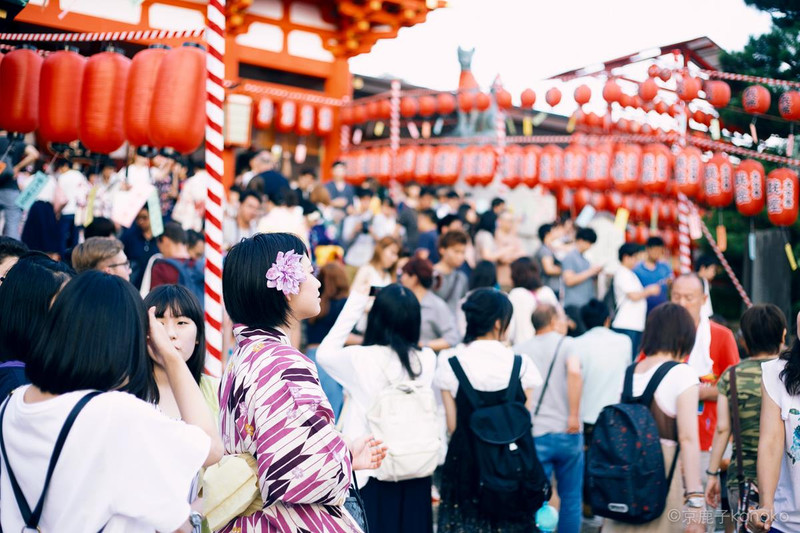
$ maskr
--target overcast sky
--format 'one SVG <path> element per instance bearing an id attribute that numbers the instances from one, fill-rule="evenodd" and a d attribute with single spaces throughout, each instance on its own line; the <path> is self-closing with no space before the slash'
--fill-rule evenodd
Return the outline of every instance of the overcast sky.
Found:
<path id="1" fill-rule="evenodd" d="M 435 10 L 424 24 L 402 29 L 396 39 L 379 41 L 370 53 L 350 59 L 352 73 L 375 76 L 390 75 L 418 85 L 444 90 L 457 89 L 459 74 L 457 46 L 476 47 L 472 70 L 479 84 L 488 89 L 497 73 L 517 103 L 521 91 L 528 86 L 537 90 L 537 108 L 543 103 L 544 92 L 552 83 L 540 83 L 544 79 L 562 72 L 645 50 L 706 35 L 726 50 L 741 50 L 750 34 L 760 34 L 769 30 L 770 20 L 767 14 L 746 6 L 743 0 L 549 0 L 450 0 L 451 7 Z"/>

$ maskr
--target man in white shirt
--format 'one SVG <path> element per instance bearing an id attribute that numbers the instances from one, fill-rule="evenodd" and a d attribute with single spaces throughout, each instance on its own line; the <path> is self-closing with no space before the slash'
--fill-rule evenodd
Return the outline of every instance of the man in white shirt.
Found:
<path id="1" fill-rule="evenodd" d="M 695 264 L 695 269 L 696 273 L 703 283 L 704 293 L 706 297 L 701 308 L 701 316 L 710 317 L 713 315 L 713 308 L 710 295 L 710 282 L 717 276 L 718 270 L 718 260 L 714 257 L 709 255 L 700 256 Z"/>
<path id="2" fill-rule="evenodd" d="M 134 157 L 133 163 L 119 171 L 119 175 L 124 184 L 129 188 L 135 189 L 154 184 L 150 166 L 149 153 L 147 149 L 143 147 L 139 147 Z"/>
<path id="3" fill-rule="evenodd" d="M 619 256 L 620 266 L 613 278 L 612 288 L 616 304 L 616 308 L 612 325 L 612 330 L 630 337 L 632 347 L 631 356 L 632 360 L 636 358 L 645 324 L 647 313 L 647 297 L 661 294 L 661 286 L 657 283 L 643 288 L 641 281 L 632 270 L 640 260 L 643 250 L 643 246 L 628 242 L 619 248 Z"/>
<path id="4" fill-rule="evenodd" d="M 79 233 L 77 226 L 83 226 L 82 218 L 76 222 L 76 215 L 80 209 L 81 216 L 86 205 L 89 191 L 91 187 L 85 175 L 78 170 L 72 168 L 68 160 L 63 160 L 58 169 L 57 182 L 66 199 L 66 203 L 61 211 L 59 222 L 59 229 L 61 237 L 61 242 L 64 250 L 74 247 L 78 243 Z"/>

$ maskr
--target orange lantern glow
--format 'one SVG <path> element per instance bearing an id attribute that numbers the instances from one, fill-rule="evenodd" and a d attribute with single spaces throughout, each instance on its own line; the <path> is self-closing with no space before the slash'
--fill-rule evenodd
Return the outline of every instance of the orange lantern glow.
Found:
<path id="1" fill-rule="evenodd" d="M 546 92 L 545 99 L 548 105 L 555 107 L 561 100 L 561 91 L 557 88 L 553 87 Z"/>
<path id="2" fill-rule="evenodd" d="M 512 98 L 511 93 L 506 90 L 501 88 L 497 91 L 495 96 L 498 108 L 502 110 L 506 110 L 512 107 Z"/>
<path id="3" fill-rule="evenodd" d="M 563 154 L 562 175 L 562 182 L 564 186 L 572 188 L 578 188 L 584 183 L 586 172 L 587 155 L 588 151 L 585 147 L 579 145 L 571 144 L 565 149 Z"/>
<path id="4" fill-rule="evenodd" d="M 428 117 L 434 114 L 436 110 L 436 98 L 431 95 L 424 95 L 419 98 L 419 114 L 424 117 Z"/>
<path id="5" fill-rule="evenodd" d="M 735 201 L 736 207 L 740 214 L 747 216 L 754 216 L 758 214 L 763 210 L 766 201 L 765 192 L 765 171 L 763 166 L 760 162 L 753 160 L 744 160 L 737 167 L 734 173 Z"/>
<path id="6" fill-rule="evenodd" d="M 587 85 L 583 84 L 576 88 L 574 92 L 574 99 L 578 105 L 583 105 L 589 102 L 591 98 L 591 89 Z"/>
<path id="7" fill-rule="evenodd" d="M 416 159 L 417 147 L 413 146 L 406 146 L 401 148 L 398 150 L 397 161 L 397 180 L 401 183 L 405 183 L 414 179 L 416 167 Z"/>
<path id="8" fill-rule="evenodd" d="M 604 191 L 610 186 L 610 176 L 611 146 L 603 144 L 591 147 L 587 155 L 586 174 L 585 182 L 588 187 L 595 191 Z"/>
<path id="9" fill-rule="evenodd" d="M 296 131 L 299 136 L 305 136 L 310 134 L 314 129 L 315 109 L 312 104 L 304 103 L 299 106 L 297 117 Z"/>
<path id="10" fill-rule="evenodd" d="M 609 103 L 618 102 L 620 99 L 622 92 L 620 87 L 615 80 L 610 79 L 605 83 L 602 94 L 605 101 Z"/>
<path id="11" fill-rule="evenodd" d="M 509 146 L 506 149 L 502 159 L 501 166 L 502 183 L 513 189 L 522 183 L 523 150 L 518 146 Z"/>
<path id="12" fill-rule="evenodd" d="M 316 126 L 316 133 L 320 136 L 325 136 L 331 133 L 333 129 L 333 111 L 332 107 L 323 105 L 317 109 Z"/>
<path id="13" fill-rule="evenodd" d="M 780 115 L 787 120 L 800 120 L 800 92 L 796 91 L 790 91 L 782 94 L 779 98 L 778 107 Z"/>
<path id="14" fill-rule="evenodd" d="M 619 191 L 626 194 L 631 193 L 637 190 L 639 184 L 640 164 L 642 149 L 637 145 L 627 145 L 619 144 L 616 148 L 613 158 L 611 169 L 611 177 L 615 188 Z"/>
<path id="15" fill-rule="evenodd" d="M 6 54 L 0 64 L 0 129 L 18 133 L 28 133 L 33 131 L 39 126 L 39 110 L 40 76 L 43 60 L 34 47 L 27 45 L 23 46 Z"/>
<path id="16" fill-rule="evenodd" d="M 412 97 L 405 97 L 401 99 L 400 106 L 400 114 L 404 117 L 409 118 L 414 116 L 418 113 L 419 109 L 419 105 L 416 99 Z"/>
<path id="17" fill-rule="evenodd" d="M 769 173 L 766 180 L 767 194 L 767 214 L 771 223 L 778 226 L 791 226 L 798 218 L 798 174 L 789 168 L 778 168 Z"/>
<path id="18" fill-rule="evenodd" d="M 438 113 L 444 115 L 448 115 L 455 111 L 456 107 L 456 103 L 455 99 L 452 94 L 448 93 L 439 93 L 436 98 L 437 104 L 437 109 Z"/>
<path id="19" fill-rule="evenodd" d="M 544 147 L 540 155 L 539 176 L 539 182 L 542 186 L 551 190 L 557 188 L 560 184 L 560 176 L 562 175 L 563 155 L 564 150 L 557 146 L 552 144 Z"/>
<path id="20" fill-rule="evenodd" d="M 274 103 L 270 98 L 263 97 L 258 100 L 255 110 L 254 121 L 256 128 L 261 129 L 266 129 L 270 127 L 273 121 L 275 112 L 275 107 Z M 344 122 L 344 110 L 343 108 L 342 116 Z M 346 108 L 348 112 L 351 109 Z"/>
<path id="21" fill-rule="evenodd" d="M 771 103 L 771 94 L 768 89 L 760 85 L 751 85 L 744 90 L 742 97 L 742 104 L 746 112 L 753 114 L 763 114 L 768 111 Z"/>
<path id="22" fill-rule="evenodd" d="M 521 94 L 521 106 L 524 108 L 532 108 L 536 100 L 536 94 L 532 89 L 528 88 L 523 90 Z"/>
<path id="23" fill-rule="evenodd" d="M 703 184 L 707 204 L 712 207 L 727 207 L 734 200 L 733 171 L 733 166 L 726 155 L 721 153 L 717 153 L 711 157 L 705 166 Z"/>
<path id="24" fill-rule="evenodd" d="M 458 178 L 461 164 L 461 150 L 453 146 L 439 146 L 434 150 L 433 161 L 432 178 L 434 183 L 440 185 L 451 185 L 455 184 Z"/>
<path id="25" fill-rule="evenodd" d="M 658 86 L 653 78 L 649 78 L 642 82 L 639 86 L 638 94 L 641 99 L 646 102 L 652 101 L 656 97 L 658 93 Z"/>
<path id="26" fill-rule="evenodd" d="M 684 74 L 677 85 L 677 93 L 679 98 L 684 101 L 690 101 L 697 97 L 701 87 L 701 82 L 697 79 Z"/>
<path id="27" fill-rule="evenodd" d="M 78 126 L 80 118 L 80 107 L 81 91 L 86 59 L 73 49 L 55 51 L 46 57 L 41 67 L 39 105 L 39 132 L 45 140 L 56 143 L 68 143 L 78 139 Z"/>
<path id="28" fill-rule="evenodd" d="M 297 121 L 297 103 L 292 100 L 282 100 L 278 106 L 278 119 L 276 123 L 276 128 L 279 132 L 288 133 L 294 129 Z M 364 106 L 359 106 L 364 113 L 366 117 L 366 110 Z M 357 154 L 361 157 L 361 151 Z"/>
<path id="29" fill-rule="evenodd" d="M 79 125 L 79 138 L 86 148 L 94 152 L 108 154 L 120 147 L 125 142 L 124 127 L 124 109 L 126 89 L 131 60 L 120 53 L 112 51 L 106 51 L 92 56 L 88 59 L 85 68 L 81 99 L 81 113 Z M 2 65 L 9 59 L 7 55 Z"/>
<path id="30" fill-rule="evenodd" d="M 421 185 L 429 185 L 431 182 L 433 166 L 433 161 L 434 149 L 430 146 L 422 146 L 417 149 L 415 169 L 414 175 L 417 182 Z"/>
<path id="31" fill-rule="evenodd" d="M 730 86 L 726 83 L 722 81 L 707 81 L 704 86 L 704 90 L 706 93 L 706 98 L 709 103 L 716 108 L 721 108 L 726 106 L 730 103 L 731 93 Z"/>
<path id="32" fill-rule="evenodd" d="M 668 147 L 662 144 L 650 144 L 645 147 L 643 151 L 641 170 L 641 183 L 643 191 L 650 194 L 662 194 L 665 192 L 672 173 L 672 154 Z"/>
<path id="33" fill-rule="evenodd" d="M 541 152 L 541 148 L 535 145 L 525 146 L 523 150 L 521 164 L 521 178 L 523 183 L 530 188 L 534 188 L 538 183 L 538 179 L 539 161 Z"/>
<path id="34" fill-rule="evenodd" d="M 485 93 L 480 92 L 475 95 L 475 105 L 476 109 L 480 111 L 484 111 L 488 109 L 491 104 L 491 100 L 489 96 Z"/>
<path id="35" fill-rule="evenodd" d="M 460 92 L 458 95 L 458 105 L 460 110 L 466 113 L 471 112 L 475 107 L 475 94 L 471 92 Z"/>
<path id="36" fill-rule="evenodd" d="M 675 181 L 678 191 L 690 198 L 697 198 L 702 188 L 703 183 L 704 167 L 702 159 L 702 152 L 698 149 L 694 147 L 686 147 L 681 150 L 676 157 L 674 169 Z"/>

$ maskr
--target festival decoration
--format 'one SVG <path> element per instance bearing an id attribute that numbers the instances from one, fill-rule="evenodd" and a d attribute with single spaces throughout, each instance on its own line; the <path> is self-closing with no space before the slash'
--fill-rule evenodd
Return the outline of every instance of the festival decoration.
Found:
<path id="1" fill-rule="evenodd" d="M 651 194 L 663 194 L 666 190 L 669 181 L 671 177 L 672 165 L 672 154 L 668 147 L 662 144 L 650 144 L 645 147 L 642 154 L 641 171 L 641 185 L 644 192 Z"/>
<path id="2" fill-rule="evenodd" d="M 475 94 L 471 92 L 460 92 L 458 95 L 458 106 L 461 111 L 467 113 L 473 110 L 475 106 Z"/>
<path id="3" fill-rule="evenodd" d="M 706 94 L 706 98 L 709 103 L 716 108 L 721 108 L 726 106 L 730 103 L 731 93 L 730 86 L 726 83 L 722 81 L 716 81 L 712 80 L 706 82 L 704 86 L 704 90 Z"/>
<path id="4" fill-rule="evenodd" d="M 402 117 L 409 118 L 415 116 L 420 110 L 418 102 L 415 98 L 411 97 L 405 97 L 401 99 L 400 108 L 400 113 Z"/>
<path id="5" fill-rule="evenodd" d="M 475 95 L 475 106 L 478 111 L 485 111 L 490 107 L 491 103 L 491 99 L 488 94 L 480 92 Z"/>
<path id="6" fill-rule="evenodd" d="M 679 192 L 684 194 L 690 198 L 697 198 L 703 186 L 703 171 L 702 152 L 698 149 L 694 147 L 684 147 L 678 154 L 675 159 L 674 172 L 676 185 Z"/>
<path id="7" fill-rule="evenodd" d="M 658 90 L 658 86 L 653 78 L 648 78 L 639 85 L 638 94 L 641 99 L 646 102 L 650 102 L 657 96 Z"/>
<path id="8" fill-rule="evenodd" d="M 562 184 L 567 187 L 572 188 L 577 188 L 583 185 L 586 173 L 586 168 L 588 151 L 585 147 L 575 144 L 571 144 L 563 151 L 562 174 Z"/>
<path id="9" fill-rule="evenodd" d="M 85 66 L 81 98 L 79 129 L 79 138 L 86 148 L 97 153 L 108 154 L 119 148 L 125 141 L 124 119 L 125 97 L 131 60 L 116 51 L 109 50 L 91 56 Z M 201 109 L 200 118 L 204 121 Z M 7 58 L 2 62 L 5 65 Z"/>
<path id="10" fill-rule="evenodd" d="M 619 101 L 621 96 L 622 92 L 620 87 L 615 80 L 609 79 L 605 84 L 603 90 L 602 95 L 605 101 L 610 104 Z"/>
<path id="11" fill-rule="evenodd" d="M 430 146 L 422 146 L 417 149 L 414 176 L 415 180 L 421 185 L 429 185 L 432 176 L 434 148 Z"/>
<path id="12" fill-rule="evenodd" d="M 432 163 L 433 167 L 432 174 L 433 181 L 438 185 L 454 185 L 458 179 L 461 163 L 461 150 L 453 146 L 440 146 L 435 149 Z"/>
<path id="13" fill-rule="evenodd" d="M 315 109 L 312 104 L 304 103 L 299 106 L 297 114 L 297 118 L 296 131 L 299 136 L 305 136 L 310 134 L 314 129 Z"/>
<path id="14" fill-rule="evenodd" d="M 581 106 L 589 102 L 591 98 L 591 89 L 586 85 L 584 84 L 577 87 L 574 92 L 574 98 L 576 103 Z"/>
<path id="15" fill-rule="evenodd" d="M 611 169 L 611 176 L 615 188 L 619 191 L 626 194 L 632 193 L 636 191 L 639 185 L 640 164 L 642 149 L 637 145 L 629 145 L 621 144 L 616 147 L 613 157 Z"/>
<path id="16" fill-rule="evenodd" d="M 437 109 L 438 113 L 444 115 L 448 115 L 454 112 L 456 108 L 456 101 L 452 94 L 448 93 L 439 93 L 436 98 Z"/>
<path id="17" fill-rule="evenodd" d="M 607 144 L 593 146 L 589 149 L 586 162 L 586 171 L 585 182 L 588 188 L 594 191 L 604 191 L 610 186 L 610 167 L 612 147 Z"/>
<path id="18" fill-rule="evenodd" d="M 512 107 L 512 98 L 511 93 L 504 89 L 500 88 L 496 93 L 496 96 L 495 96 L 498 107 L 501 110 L 507 110 Z"/>
<path id="19" fill-rule="evenodd" d="M 701 84 L 699 80 L 688 75 L 689 74 L 684 74 L 677 85 L 677 94 L 680 99 L 686 102 L 690 101 L 697 97 L 701 87 Z"/>
<path id="20" fill-rule="evenodd" d="M 736 207 L 740 214 L 744 216 L 754 216 L 760 213 L 764 208 L 766 200 L 765 195 L 765 171 L 763 165 L 757 161 L 753 160 L 744 160 L 739 164 L 734 173 L 735 201 Z"/>
<path id="21" fill-rule="evenodd" d="M 539 164 L 539 184 L 548 189 L 552 190 L 556 188 L 560 185 L 560 176 L 562 175 L 563 155 L 564 150 L 556 145 L 551 144 L 544 147 L 540 155 Z"/>
<path id="22" fill-rule="evenodd" d="M 315 123 L 317 136 L 327 136 L 333 131 L 334 117 L 333 108 L 330 106 L 324 105 L 317 108 L 317 115 Z"/>
<path id="23" fill-rule="evenodd" d="M 800 92 L 796 91 L 784 92 L 779 98 L 778 109 L 781 117 L 787 120 L 800 120 Z"/>
<path id="24" fill-rule="evenodd" d="M 798 176 L 796 172 L 787 168 L 780 168 L 774 170 L 767 175 L 766 182 L 766 190 L 767 212 L 770 222 L 777 226 L 791 226 L 798 218 Z"/>
<path id="25" fill-rule="evenodd" d="M 742 104 L 745 111 L 752 114 L 763 114 L 767 112 L 771 103 L 771 94 L 766 88 L 760 85 L 751 85 L 744 90 L 742 97 Z"/>
<path id="26" fill-rule="evenodd" d="M 56 51 L 45 58 L 41 68 L 39 103 L 39 134 L 47 141 L 57 143 L 69 143 L 78 139 L 78 126 L 80 119 L 80 108 L 81 94 L 86 58 L 77 53 L 75 48 L 69 48 L 65 50 Z"/>
<path id="27" fill-rule="evenodd" d="M 541 151 L 541 147 L 534 145 L 524 147 L 523 149 L 521 165 L 521 178 L 524 185 L 530 188 L 534 188 L 538 183 L 539 162 Z"/>
<path id="28" fill-rule="evenodd" d="M 545 99 L 548 105 L 555 107 L 561 100 L 561 91 L 557 88 L 553 87 L 546 92 Z"/>
<path id="29" fill-rule="evenodd" d="M 704 171 L 703 187 L 705 194 L 706 202 L 709 206 L 719 208 L 726 207 L 731 204 L 734 198 L 733 175 L 733 166 L 726 155 L 721 153 L 717 153 L 711 157 L 705 166 Z"/>
<path id="30" fill-rule="evenodd" d="M 532 108 L 536 100 L 536 94 L 532 89 L 528 88 L 523 90 L 521 94 L 521 107 L 528 109 Z"/>
<path id="31" fill-rule="evenodd" d="M 17 133 L 28 133 L 33 131 L 39 126 L 39 110 L 40 76 L 43 60 L 34 47 L 27 45 L 23 46 L 6 54 L 0 64 L 0 129 Z"/>

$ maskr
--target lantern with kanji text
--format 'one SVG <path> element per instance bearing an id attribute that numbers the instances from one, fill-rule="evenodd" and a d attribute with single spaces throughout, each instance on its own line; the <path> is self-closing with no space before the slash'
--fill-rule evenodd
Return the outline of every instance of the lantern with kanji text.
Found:
<path id="1" fill-rule="evenodd" d="M 273 100 L 266 97 L 262 97 L 258 101 L 255 107 L 254 122 L 257 129 L 268 129 L 272 124 L 275 113 L 275 106 Z M 346 117 L 343 109 L 342 116 L 343 123 Z M 352 115 L 350 108 L 346 108 L 350 113 Z"/>
<path id="2" fill-rule="evenodd" d="M 433 159 L 432 181 L 438 185 L 454 185 L 458 179 L 461 161 L 461 152 L 459 148 L 452 146 L 440 146 L 435 149 Z"/>
<path id="3" fill-rule="evenodd" d="M 501 160 L 501 167 L 502 183 L 512 189 L 516 188 L 522 181 L 523 150 L 518 146 L 507 146 Z"/>
<path id="4" fill-rule="evenodd" d="M 702 159 L 702 152 L 698 149 L 694 147 L 684 147 L 677 155 L 675 159 L 674 172 L 676 186 L 678 191 L 691 198 L 696 198 L 702 189 L 703 183 L 703 175 L 704 167 Z"/>
<path id="5" fill-rule="evenodd" d="M 560 185 L 560 176 L 562 175 L 563 155 L 564 150 L 557 146 L 552 144 L 544 147 L 540 155 L 539 162 L 539 183 L 544 187 L 552 190 Z"/>
<path id="6" fill-rule="evenodd" d="M 771 103 L 771 95 L 768 89 L 760 85 L 751 85 L 745 89 L 742 95 L 742 104 L 745 111 L 752 114 L 763 114 L 768 111 Z"/>
<path id="7" fill-rule="evenodd" d="M 377 162 L 375 176 L 378 182 L 382 185 L 386 186 L 390 183 L 392 175 L 392 170 L 393 154 L 391 148 L 384 147 L 377 150 Z"/>
<path id="8" fill-rule="evenodd" d="M 661 144 L 650 144 L 645 147 L 643 151 L 641 169 L 641 185 L 644 192 L 651 194 L 662 194 L 665 192 L 672 173 L 672 154 L 669 148 Z"/>
<path id="9" fill-rule="evenodd" d="M 798 174 L 792 170 L 787 168 L 778 168 L 769 173 L 766 180 L 767 194 L 767 212 L 770 222 L 777 226 L 789 226 L 795 223 L 798 216 Z"/>
<path id="10" fill-rule="evenodd" d="M 296 133 L 300 136 L 304 136 L 308 135 L 313 131 L 314 127 L 315 109 L 313 105 L 308 103 L 302 103 L 298 109 L 297 116 Z"/>
<path id="11" fill-rule="evenodd" d="M 779 98 L 778 107 L 780 115 L 787 120 L 800 120 L 800 92 L 796 91 L 790 91 L 782 94 Z"/>
<path id="12" fill-rule="evenodd" d="M 294 129 L 297 121 L 297 103 L 293 100 L 289 100 L 288 99 L 280 102 L 278 106 L 278 116 L 276 124 L 276 128 L 279 132 L 288 133 Z M 366 112 L 364 106 L 359 106 L 355 109 L 361 109 L 365 114 Z"/>
<path id="13" fill-rule="evenodd" d="M 433 165 L 434 148 L 430 146 L 422 146 L 417 149 L 415 168 L 414 174 L 415 180 L 421 185 L 427 185 L 431 184 Z"/>
<path id="14" fill-rule="evenodd" d="M 615 188 L 621 192 L 628 194 L 636 191 L 639 185 L 640 164 L 642 149 L 637 145 L 633 145 L 621 144 L 616 147 L 613 158 L 611 169 L 611 177 Z"/>
<path id="15" fill-rule="evenodd" d="M 566 187 L 575 188 L 580 187 L 584 182 L 586 173 L 587 155 L 587 149 L 581 145 L 571 144 L 564 151 L 562 169 L 562 182 Z"/>
<path id="16" fill-rule="evenodd" d="M 610 186 L 610 166 L 612 146 L 607 144 L 602 144 L 590 147 L 587 155 L 585 183 L 591 190 L 598 191 L 604 191 Z"/>
<path id="17" fill-rule="evenodd" d="M 495 173 L 497 161 L 495 149 L 491 146 L 486 145 L 479 148 L 477 163 L 478 163 L 477 180 L 479 185 L 487 186 L 490 185 L 493 180 Z"/>
<path id="18" fill-rule="evenodd" d="M 405 183 L 414 179 L 416 164 L 417 147 L 413 146 L 405 146 L 398 149 L 397 160 L 397 173 L 396 177 L 398 182 Z"/>
<path id="19" fill-rule="evenodd" d="M 766 201 L 765 192 L 765 171 L 763 166 L 760 162 L 753 160 L 744 160 L 736 168 L 734 174 L 735 200 L 736 207 L 740 214 L 747 216 L 754 216 L 758 214 L 763 210 Z"/>
<path id="20" fill-rule="evenodd" d="M 721 153 L 717 153 L 709 159 L 705 166 L 704 173 L 703 186 L 707 204 L 712 207 L 720 208 L 729 206 L 734 198 L 733 173 L 733 166 L 726 155 Z"/>
<path id="21" fill-rule="evenodd" d="M 317 108 L 317 115 L 315 123 L 317 136 L 326 136 L 332 132 L 333 128 L 333 108 L 330 106 L 324 105 Z"/>
<path id="22" fill-rule="evenodd" d="M 535 145 L 525 146 L 522 151 L 521 168 L 520 170 L 522 182 L 529 188 L 534 188 L 538 183 L 539 160 L 541 152 L 541 148 Z"/>

